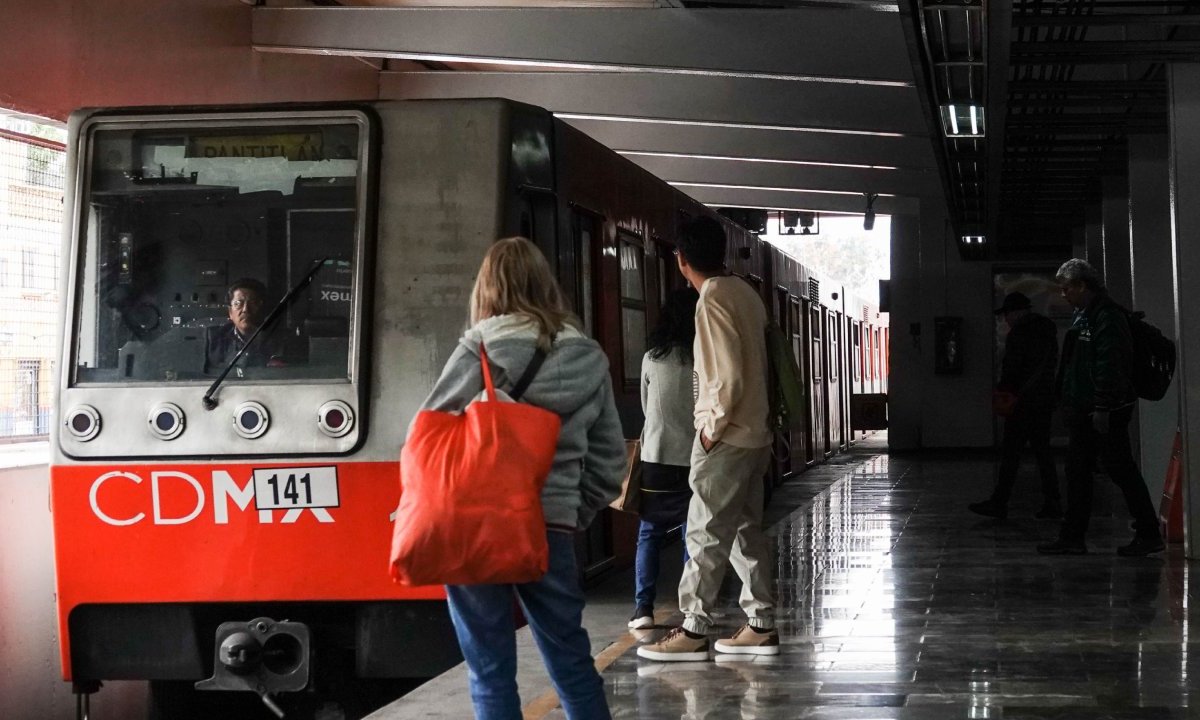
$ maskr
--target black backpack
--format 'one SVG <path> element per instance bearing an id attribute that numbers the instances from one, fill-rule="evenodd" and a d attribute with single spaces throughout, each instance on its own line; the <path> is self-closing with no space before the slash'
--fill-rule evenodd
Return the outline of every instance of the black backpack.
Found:
<path id="1" fill-rule="evenodd" d="M 1138 396 L 1148 400 L 1157 401 L 1164 397 L 1170 385 L 1176 365 L 1176 343 L 1167 337 L 1157 328 L 1144 320 L 1145 313 L 1140 311 L 1126 312 L 1133 343 L 1133 385 Z"/>

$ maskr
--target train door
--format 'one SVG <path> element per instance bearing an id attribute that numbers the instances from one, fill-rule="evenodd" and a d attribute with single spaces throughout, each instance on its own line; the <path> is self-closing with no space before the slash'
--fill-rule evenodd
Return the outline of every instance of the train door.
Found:
<path id="1" fill-rule="evenodd" d="M 808 333 L 810 349 L 810 379 L 813 390 L 811 406 L 813 415 L 812 431 L 813 451 L 810 455 L 810 462 L 822 461 L 828 450 L 828 427 L 827 423 L 828 391 L 825 379 L 825 370 L 827 363 L 824 341 L 825 333 L 823 325 L 824 311 L 819 304 L 812 303 L 809 310 Z"/>
<path id="2" fill-rule="evenodd" d="M 600 287 L 598 267 L 596 260 L 603 225 L 602 218 L 592 213 L 573 206 L 571 213 L 571 240 L 563 246 L 569 246 L 572 263 L 564 267 L 564 256 L 559 256 L 560 281 L 564 277 L 571 279 L 569 284 L 564 281 L 564 291 L 572 302 L 588 336 L 596 337 L 599 330 L 595 288 Z M 592 576 L 606 568 L 613 560 L 612 536 L 607 522 L 593 522 L 585 532 L 576 535 L 576 555 L 585 578 Z"/>
<path id="3" fill-rule="evenodd" d="M 862 367 L 862 339 L 863 323 L 852 319 L 851 324 L 850 352 L 849 367 L 852 374 L 852 384 L 851 395 L 861 395 L 864 391 Z M 857 439 L 858 434 L 852 428 L 851 433 L 851 439 Z"/>
<path id="4" fill-rule="evenodd" d="M 800 299 L 794 296 L 789 296 L 787 314 L 792 353 L 800 370 L 801 378 L 807 378 L 809 374 L 806 349 L 807 345 L 804 338 L 805 312 Z M 811 429 L 813 425 L 811 414 L 811 401 L 805 403 L 805 421 L 801 428 L 791 432 L 790 443 L 791 454 L 790 461 L 791 472 L 799 472 L 811 459 Z M 806 400 L 811 396 L 811 384 L 802 381 Z"/>
<path id="5" fill-rule="evenodd" d="M 826 336 L 827 346 L 826 356 L 828 364 L 827 371 L 828 393 L 828 431 L 826 453 L 834 453 L 843 445 L 843 401 L 841 389 L 840 356 L 840 341 L 841 329 L 839 319 L 841 314 L 832 309 L 827 312 L 827 322 L 828 332 Z"/>
<path id="6" fill-rule="evenodd" d="M 775 453 L 777 469 L 777 477 L 782 478 L 791 472 L 793 460 L 791 432 L 775 433 Z M 790 328 L 789 297 L 787 289 L 783 287 L 776 287 L 775 319 L 778 323 L 785 337 L 790 337 L 792 332 Z M 769 387 L 769 392 L 776 393 L 776 387 Z M 774 377 L 769 377 L 768 382 L 774 384 Z"/>

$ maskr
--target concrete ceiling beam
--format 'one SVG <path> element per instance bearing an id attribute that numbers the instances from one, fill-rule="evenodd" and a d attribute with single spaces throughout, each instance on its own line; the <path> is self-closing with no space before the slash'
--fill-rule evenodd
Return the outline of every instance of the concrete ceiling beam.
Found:
<path id="1" fill-rule="evenodd" d="M 812 84 L 728 77 L 666 76 L 624 73 L 450 72 L 390 72 L 381 74 L 380 97 L 387 99 L 505 97 L 564 113 L 744 125 L 788 132 L 803 132 L 827 137 L 847 133 L 869 137 L 884 133 L 925 136 L 927 130 L 918 95 L 914 90 L 873 86 Z"/>
<path id="2" fill-rule="evenodd" d="M 907 170 L 937 172 L 929 138 L 835 135 L 721 127 L 634 123 L 617 120 L 585 119 L 566 117 L 567 122 L 608 147 L 620 151 L 660 152 L 693 155 L 712 155 L 895 167 Z"/>
<path id="3" fill-rule="evenodd" d="M 935 195 L 940 189 L 940 179 L 936 172 L 908 172 L 896 170 L 876 170 L 788 165 L 771 163 L 750 163 L 734 161 L 642 156 L 634 155 L 629 158 L 659 178 L 672 182 L 702 182 L 818 190 L 830 193 L 846 193 L 857 196 L 865 192 L 913 197 Z"/>
<path id="4" fill-rule="evenodd" d="M 252 44 L 259 51 L 471 61 L 535 61 L 548 64 L 574 64 L 720 75 L 776 76 L 802 81 L 912 86 L 913 76 L 902 28 L 894 13 L 818 8 L 783 10 L 700 9 L 384 8 L 260 8 L 253 10 Z"/>

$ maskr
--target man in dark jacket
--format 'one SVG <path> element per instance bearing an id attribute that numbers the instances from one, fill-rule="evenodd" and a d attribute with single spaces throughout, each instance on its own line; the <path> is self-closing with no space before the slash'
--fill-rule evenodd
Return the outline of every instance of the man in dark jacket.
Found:
<path id="1" fill-rule="evenodd" d="M 1062 518 L 1061 501 L 1054 459 L 1050 448 L 1051 420 L 1054 407 L 1054 378 L 1058 354 L 1057 331 L 1054 322 L 1032 310 L 1029 298 L 1019 291 L 1006 295 L 1002 306 L 994 312 L 1004 317 L 1009 328 L 997 391 L 1015 395 L 1016 402 L 1012 415 L 1005 419 L 1002 446 L 1002 457 L 997 482 L 990 499 L 968 505 L 970 510 L 981 515 L 1004 519 L 1018 470 L 1021 451 L 1028 442 L 1033 448 L 1041 476 L 1043 505 L 1036 518 Z"/>
<path id="2" fill-rule="evenodd" d="M 1042 554 L 1083 554 L 1088 552 L 1084 541 L 1091 512 L 1092 490 L 1092 469 L 1098 456 L 1105 471 L 1121 491 L 1134 522 L 1135 539 L 1117 550 L 1121 556 L 1141 556 L 1164 550 L 1158 520 L 1144 480 L 1133 457 L 1128 430 L 1137 396 L 1133 384 L 1133 344 L 1126 312 L 1109 298 L 1098 272 L 1083 260 L 1071 259 L 1058 270 L 1056 279 L 1066 300 L 1076 309 L 1072 326 L 1064 342 L 1060 392 L 1070 441 L 1067 458 L 1068 506 L 1058 541 L 1037 546 Z"/>

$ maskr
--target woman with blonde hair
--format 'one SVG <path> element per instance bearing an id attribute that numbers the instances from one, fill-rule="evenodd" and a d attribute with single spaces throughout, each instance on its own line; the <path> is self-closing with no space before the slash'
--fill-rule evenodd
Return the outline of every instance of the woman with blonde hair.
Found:
<path id="1" fill-rule="evenodd" d="M 513 585 L 446 586 L 450 614 L 469 672 L 469 684 L 477 718 L 484 720 L 517 720 L 523 716 L 516 681 L 515 628 L 512 609 L 515 597 L 528 621 L 567 717 L 573 720 L 610 719 L 602 681 L 593 664 L 587 632 L 582 627 L 583 594 L 575 561 L 573 533 L 583 530 L 619 492 L 626 463 L 623 434 L 616 409 L 606 356 L 598 344 L 581 332 L 541 251 L 526 238 L 514 237 L 497 241 L 485 255 L 470 300 L 470 328 L 464 333 L 422 409 L 460 412 L 480 393 L 483 386 L 479 347 L 485 347 L 497 390 L 511 390 L 540 353 L 543 357 L 519 400 L 557 413 L 562 420 L 554 463 L 541 495 L 549 547 L 549 570 L 536 582 Z"/>

